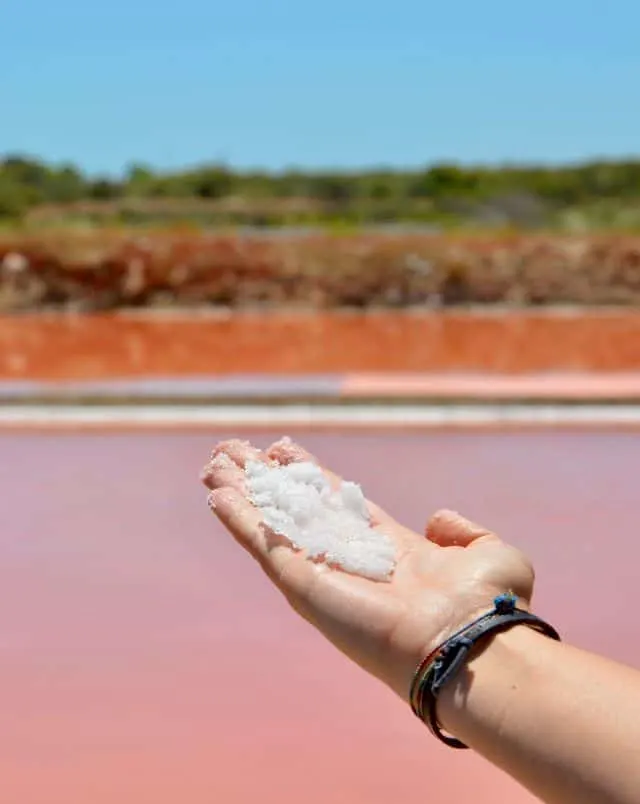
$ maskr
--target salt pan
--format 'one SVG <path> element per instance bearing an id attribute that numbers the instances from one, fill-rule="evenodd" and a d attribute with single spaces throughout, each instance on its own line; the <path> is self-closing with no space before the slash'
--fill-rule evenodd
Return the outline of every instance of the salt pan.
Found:
<path id="1" fill-rule="evenodd" d="M 262 513 L 265 524 L 275 532 L 285 537 L 297 548 L 305 551 L 309 558 L 337 566 L 348 572 L 377 580 L 388 580 L 393 572 L 396 560 L 395 544 L 390 537 L 372 528 L 364 496 L 359 485 L 344 481 L 338 490 L 334 490 L 320 468 L 312 462 L 300 462 L 287 465 L 270 465 L 259 462 L 249 462 L 244 470 L 250 499 Z"/>

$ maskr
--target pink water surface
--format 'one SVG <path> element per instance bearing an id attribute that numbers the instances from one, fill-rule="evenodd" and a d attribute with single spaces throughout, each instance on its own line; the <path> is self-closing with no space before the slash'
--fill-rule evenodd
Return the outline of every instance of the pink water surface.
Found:
<path id="1" fill-rule="evenodd" d="M 6 804 L 307 804 L 375 804 L 429 800 L 430 804 L 505 802 L 524 804 L 534 800 L 506 777 L 476 756 L 439 747 L 398 699 L 351 664 L 294 615 L 248 557 L 228 538 L 208 512 L 196 475 L 220 433 L 22 434 L 0 433 L 0 613 L 0 799 Z M 640 475 L 640 433 L 556 432 L 550 433 L 310 434 L 299 438 L 347 476 L 363 482 L 369 494 L 406 523 L 419 529 L 435 507 L 454 507 L 498 530 L 532 554 L 538 570 L 537 608 L 569 639 L 632 664 L 640 665 L 640 642 L 632 639 L 639 553 L 637 479 Z M 251 434 L 262 445 L 280 434 Z"/>

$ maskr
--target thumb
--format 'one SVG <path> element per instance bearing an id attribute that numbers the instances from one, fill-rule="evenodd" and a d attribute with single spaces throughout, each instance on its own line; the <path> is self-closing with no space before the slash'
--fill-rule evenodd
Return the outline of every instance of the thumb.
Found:
<path id="1" fill-rule="evenodd" d="M 425 534 L 428 540 L 443 547 L 456 546 L 466 547 L 479 539 L 492 539 L 497 541 L 498 537 L 491 531 L 465 518 L 456 512 L 447 510 L 440 510 L 431 518 L 426 527 Z"/>

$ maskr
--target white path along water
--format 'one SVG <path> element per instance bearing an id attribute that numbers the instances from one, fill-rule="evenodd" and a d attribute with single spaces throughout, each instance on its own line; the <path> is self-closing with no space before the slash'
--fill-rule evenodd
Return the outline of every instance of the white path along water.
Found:
<path id="1" fill-rule="evenodd" d="M 351 428 L 378 426 L 395 428 L 418 427 L 505 425 L 591 425 L 632 426 L 640 425 L 640 405 L 533 405 L 519 404 L 489 405 L 412 405 L 408 404 L 376 405 L 324 405 L 218 405 L 212 406 L 190 405 L 93 405 L 89 406 L 31 405 L 0 406 L 0 427 L 59 426 L 87 427 L 123 425 L 141 427 L 174 426 L 194 427 L 219 426 L 347 426 Z"/>

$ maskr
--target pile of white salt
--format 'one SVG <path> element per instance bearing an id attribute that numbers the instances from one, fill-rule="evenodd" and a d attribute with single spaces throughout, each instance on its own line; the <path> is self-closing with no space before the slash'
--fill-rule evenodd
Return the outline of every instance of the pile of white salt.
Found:
<path id="1" fill-rule="evenodd" d="M 395 544 L 389 536 L 373 528 L 360 485 L 350 482 L 342 482 L 339 488 L 334 490 L 320 468 L 312 462 L 302 462 L 285 465 L 269 465 L 259 462 L 249 462 L 244 470 L 250 500 L 261 511 L 264 522 L 272 531 L 284 537 L 296 548 L 305 551 L 307 558 L 339 567 L 347 572 L 380 581 L 389 579 L 395 567 L 396 557 Z"/>

